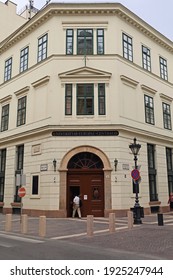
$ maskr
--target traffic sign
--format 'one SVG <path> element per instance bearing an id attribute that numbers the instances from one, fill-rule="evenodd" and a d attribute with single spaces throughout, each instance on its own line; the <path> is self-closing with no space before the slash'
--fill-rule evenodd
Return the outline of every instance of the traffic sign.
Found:
<path id="1" fill-rule="evenodd" d="M 140 173 L 138 169 L 134 169 L 131 171 L 131 175 L 134 180 L 138 180 L 140 177 Z"/>
<path id="2" fill-rule="evenodd" d="M 24 197 L 26 194 L 26 189 L 24 187 L 20 187 L 22 188 L 19 188 L 18 193 L 19 198 L 20 197 Z"/>

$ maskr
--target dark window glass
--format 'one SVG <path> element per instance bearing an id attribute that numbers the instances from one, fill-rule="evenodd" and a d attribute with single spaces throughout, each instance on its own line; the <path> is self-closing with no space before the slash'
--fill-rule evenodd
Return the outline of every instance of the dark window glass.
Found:
<path id="1" fill-rule="evenodd" d="M 47 48 L 48 34 L 45 34 L 45 35 L 38 39 L 38 62 L 43 60 L 47 58 Z"/>
<path id="2" fill-rule="evenodd" d="M 172 191 L 173 193 L 173 149 L 171 148 L 166 148 L 166 153 L 167 169 L 168 185 L 168 193 L 169 195 Z"/>
<path id="3" fill-rule="evenodd" d="M 65 93 L 65 115 L 72 115 L 72 84 L 66 84 Z"/>
<path id="4" fill-rule="evenodd" d="M 97 54 L 101 55 L 99 54 L 104 54 L 104 30 L 102 29 L 97 29 Z"/>
<path id="5" fill-rule="evenodd" d="M 8 104 L 2 107 L 1 125 L 1 131 L 9 130 L 8 129 L 9 115 L 9 104 Z"/>
<path id="6" fill-rule="evenodd" d="M 171 118 L 170 105 L 165 103 L 162 103 L 163 111 L 163 118 L 164 128 L 167 129 L 171 130 Z"/>
<path id="7" fill-rule="evenodd" d="M 127 35 L 123 33 L 122 35 L 123 37 L 123 57 L 131 61 L 133 61 L 133 49 L 132 42 L 132 38 Z"/>
<path id="8" fill-rule="evenodd" d="M 32 175 L 32 195 L 38 195 L 39 180 L 39 176 L 38 175 L 34 175 L 33 177 Z"/>
<path id="9" fill-rule="evenodd" d="M 73 53 L 73 30 L 71 29 L 67 29 L 66 32 L 66 54 L 72 55 Z"/>
<path id="10" fill-rule="evenodd" d="M 142 56 L 143 68 L 148 71 L 151 71 L 151 63 L 150 50 L 146 47 L 142 46 Z"/>
<path id="11" fill-rule="evenodd" d="M 11 79 L 12 69 L 12 58 L 9 58 L 9 59 L 5 61 L 5 68 L 4 77 L 4 81 L 7 81 Z"/>
<path id="12" fill-rule="evenodd" d="M 1 151 L 0 149 L 0 202 L 3 202 L 4 198 L 4 194 L 5 182 L 5 175 L 6 159 L 6 149 L 2 149 Z"/>
<path id="13" fill-rule="evenodd" d="M 149 184 L 150 200 L 151 201 L 158 201 L 157 187 L 156 184 L 156 172 L 157 174 L 155 167 L 155 146 L 151 144 L 147 144 L 147 148 L 148 162 L 148 170 Z"/>
<path id="14" fill-rule="evenodd" d="M 105 105 L 105 84 L 98 84 L 98 105 L 99 115 L 104 115 L 106 114 Z"/>
<path id="15" fill-rule="evenodd" d="M 167 61 L 161 57 L 160 58 L 160 77 L 165 80 L 168 80 L 167 63 Z"/>
<path id="16" fill-rule="evenodd" d="M 91 29 L 81 29 L 77 30 L 77 54 L 82 55 L 92 55 L 93 53 L 93 30 Z"/>
<path id="17" fill-rule="evenodd" d="M 25 124 L 26 120 L 26 96 L 23 97 L 18 100 L 18 104 L 17 117 L 17 126 L 19 126 Z"/>
<path id="18" fill-rule="evenodd" d="M 22 72 L 28 69 L 28 59 L 29 51 L 29 47 L 24 48 L 22 51 L 21 49 L 20 58 L 20 72 Z"/>
<path id="19" fill-rule="evenodd" d="M 154 124 L 154 109 L 153 98 L 149 96 L 145 95 L 144 97 L 145 105 L 145 119 L 146 123 L 153 124 Z"/>
<path id="20" fill-rule="evenodd" d="M 77 115 L 93 115 L 94 113 L 94 88 L 93 84 L 77 84 Z"/>

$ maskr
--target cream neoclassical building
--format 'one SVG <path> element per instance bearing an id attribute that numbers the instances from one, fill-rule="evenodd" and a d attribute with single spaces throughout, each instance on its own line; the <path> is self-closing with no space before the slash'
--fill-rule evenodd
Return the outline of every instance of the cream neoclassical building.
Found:
<path id="1" fill-rule="evenodd" d="M 135 203 L 135 185 L 131 176 L 131 171 L 134 167 L 133 155 L 129 148 L 135 137 L 141 146 L 138 157 L 138 163 L 141 179 L 139 185 L 139 201 L 146 214 L 156 211 L 168 211 L 168 195 L 173 189 L 173 167 L 172 163 L 173 141 L 173 133 L 172 129 L 173 115 L 173 43 L 122 5 L 117 3 L 95 4 L 67 4 L 50 3 L 29 19 L 24 18 L 25 10 L 21 16 L 16 14 L 16 5 L 8 0 L 6 4 L 0 3 L 1 23 L 4 27 L 0 32 L 0 123 L 0 211 L 4 213 L 15 213 L 21 208 L 21 201 L 18 195 L 18 190 L 22 184 L 26 189 L 26 195 L 22 200 L 24 213 L 31 215 L 45 214 L 50 217 L 70 217 L 72 209 L 71 204 L 73 195 L 81 193 L 83 202 L 82 215 L 107 216 L 111 211 L 123 216 Z"/>

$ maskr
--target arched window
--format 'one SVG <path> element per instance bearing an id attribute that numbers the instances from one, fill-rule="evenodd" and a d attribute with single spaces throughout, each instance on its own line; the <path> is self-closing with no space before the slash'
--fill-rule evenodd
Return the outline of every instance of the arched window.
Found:
<path id="1" fill-rule="evenodd" d="M 96 155 L 92 153 L 88 152 L 82 152 L 73 156 L 70 160 L 67 167 L 69 169 L 103 169 L 103 163 L 101 159 Z"/>

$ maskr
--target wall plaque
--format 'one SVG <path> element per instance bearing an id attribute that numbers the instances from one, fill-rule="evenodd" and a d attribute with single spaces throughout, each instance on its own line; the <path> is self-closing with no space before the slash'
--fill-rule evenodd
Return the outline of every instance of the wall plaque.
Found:
<path id="1" fill-rule="evenodd" d="M 102 130 L 86 131 L 71 131 L 57 130 L 59 131 L 54 131 L 52 132 L 52 136 L 66 136 L 64 137 L 71 136 L 117 136 L 119 135 L 119 131 L 113 130 Z"/>

